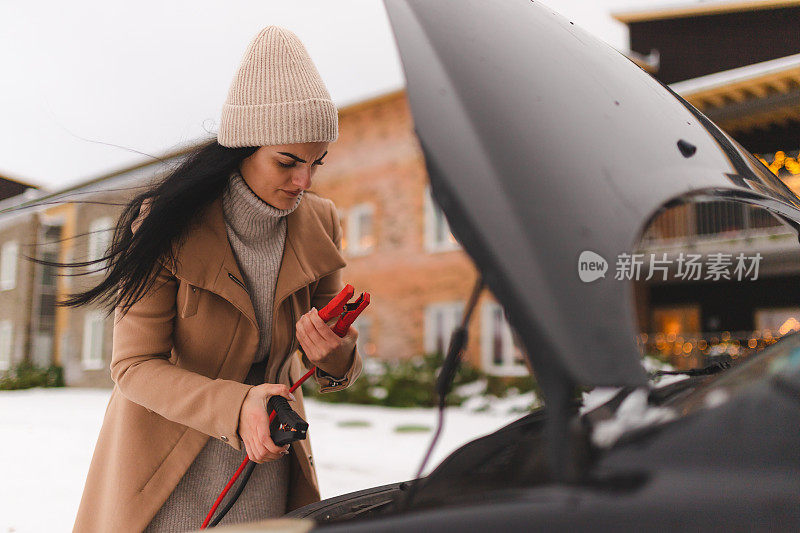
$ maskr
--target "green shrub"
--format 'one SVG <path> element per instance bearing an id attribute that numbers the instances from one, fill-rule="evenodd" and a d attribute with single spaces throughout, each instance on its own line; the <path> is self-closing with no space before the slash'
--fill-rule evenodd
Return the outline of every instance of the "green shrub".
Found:
<path id="1" fill-rule="evenodd" d="M 408 424 L 404 425 L 395 426 L 394 431 L 397 433 L 411 433 L 428 432 L 432 429 L 430 426 L 415 424 Z"/>
<path id="2" fill-rule="evenodd" d="M 541 396 L 536 382 L 532 375 L 513 377 L 503 377 L 488 375 L 484 377 L 487 381 L 486 393 L 498 397 L 503 397 L 514 389 L 521 394 L 532 391 L 536 392 L 537 396 Z"/>
<path id="3" fill-rule="evenodd" d="M 27 360 L 22 360 L 0 378 L 0 390 L 8 390 L 25 389 L 35 387 L 62 387 L 65 385 L 63 375 L 63 368 L 59 366 L 53 365 L 46 367 L 40 367 Z"/>
<path id="4" fill-rule="evenodd" d="M 438 405 L 438 398 L 435 391 L 435 384 L 439 369 L 443 360 L 443 355 L 439 353 L 432 353 L 416 358 L 394 361 L 371 360 L 355 383 L 346 389 L 330 393 L 320 394 L 316 385 L 311 379 L 303 385 L 304 395 L 323 401 L 333 403 L 349 403 L 398 407 L 430 407 Z M 490 376 L 466 363 L 462 363 L 455 376 L 453 386 L 447 398 L 447 405 L 459 405 L 467 398 L 455 392 L 459 386 L 482 380 L 486 381 L 486 394 L 502 397 L 514 389 L 521 393 L 537 390 L 535 379 L 531 376 L 508 378 Z"/>
<path id="5" fill-rule="evenodd" d="M 371 427 L 371 422 L 364 420 L 345 420 L 337 422 L 337 427 L 352 428 L 364 428 Z"/>

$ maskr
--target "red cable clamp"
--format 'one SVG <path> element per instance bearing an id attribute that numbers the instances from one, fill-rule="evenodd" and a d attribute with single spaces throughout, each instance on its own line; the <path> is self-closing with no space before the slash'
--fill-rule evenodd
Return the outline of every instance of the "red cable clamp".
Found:
<path id="1" fill-rule="evenodd" d="M 324 308 L 318 311 L 320 318 L 326 322 L 333 319 L 334 317 L 339 316 L 338 320 L 332 329 L 340 337 L 344 337 L 350 326 L 358 316 L 370 303 L 370 293 L 363 293 L 353 302 L 348 302 L 353 296 L 355 291 L 353 285 L 347 284 L 338 295 L 331 300 Z"/>

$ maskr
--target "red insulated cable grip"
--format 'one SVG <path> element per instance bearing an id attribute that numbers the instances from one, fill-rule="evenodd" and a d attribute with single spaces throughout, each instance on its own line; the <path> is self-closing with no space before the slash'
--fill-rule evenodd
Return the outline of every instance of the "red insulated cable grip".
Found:
<path id="1" fill-rule="evenodd" d="M 362 311 L 370 304 L 370 293 L 363 293 L 353 302 L 348 303 L 355 293 L 354 287 L 348 283 L 338 295 L 331 300 L 325 307 L 318 311 L 320 318 L 326 322 L 331 320 L 336 317 L 340 317 L 332 329 L 339 337 L 345 336 L 349 328 Z"/>
<path id="2" fill-rule="evenodd" d="M 354 287 L 348 283 L 338 295 L 331 300 L 327 305 L 320 310 L 318 312 L 321 319 L 326 322 L 342 314 L 343 313 L 345 304 L 351 299 L 354 294 Z"/>

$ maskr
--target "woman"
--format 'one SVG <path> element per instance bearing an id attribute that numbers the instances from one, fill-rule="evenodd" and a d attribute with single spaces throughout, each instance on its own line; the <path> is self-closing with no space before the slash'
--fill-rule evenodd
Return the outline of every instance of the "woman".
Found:
<path id="1" fill-rule="evenodd" d="M 115 384 L 94 453 L 74 528 L 78 531 L 183 531 L 198 529 L 212 503 L 245 456 L 258 463 L 243 494 L 221 524 L 281 516 L 287 511 L 320 499 L 309 440 L 278 448 L 270 439 L 265 404 L 270 395 L 282 395 L 305 418 L 300 388 L 291 395 L 288 388 L 312 365 L 317 367 L 315 378 L 324 393 L 344 388 L 356 379 L 362 367 L 352 326 L 344 338 L 337 337 L 316 312 L 342 289 L 341 226 L 333 203 L 308 191 L 314 175 L 338 134 L 337 111 L 304 46 L 292 32 L 271 25 L 260 32 L 248 46 L 224 106 L 217 139 L 201 147 L 155 187 L 136 197 L 122 212 L 107 256 L 110 266 L 102 283 L 61 303 L 76 306 L 106 298 L 115 310 L 111 372 Z"/>

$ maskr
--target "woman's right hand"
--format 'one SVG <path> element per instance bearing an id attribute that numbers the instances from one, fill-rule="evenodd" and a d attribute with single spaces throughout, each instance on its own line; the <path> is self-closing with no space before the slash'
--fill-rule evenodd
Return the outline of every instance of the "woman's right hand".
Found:
<path id="1" fill-rule="evenodd" d="M 293 402 L 295 398 L 289 391 L 289 387 L 285 385 L 265 383 L 251 388 L 245 398 L 241 408 L 239 420 L 239 434 L 244 442 L 249 459 L 257 464 L 278 459 L 288 453 L 289 444 L 282 447 L 276 446 L 270 436 L 269 425 L 269 415 L 267 409 L 267 402 L 272 395 L 280 395 Z"/>

